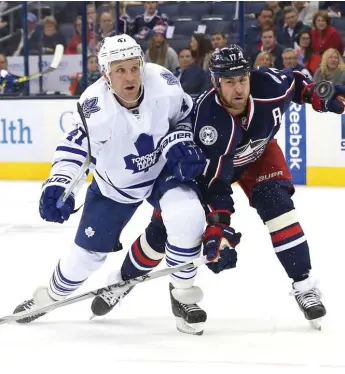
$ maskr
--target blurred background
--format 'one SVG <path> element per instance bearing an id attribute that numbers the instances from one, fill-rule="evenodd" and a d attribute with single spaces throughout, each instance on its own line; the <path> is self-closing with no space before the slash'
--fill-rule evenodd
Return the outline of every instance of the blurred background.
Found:
<path id="1" fill-rule="evenodd" d="M 2 84 L 1 95 L 48 95 L 79 96 L 85 88 L 100 77 L 97 60 L 100 42 L 104 37 L 125 33 L 135 38 L 142 47 L 147 60 L 164 66 L 176 75 L 187 93 L 194 95 L 202 93 L 210 84 L 207 66 L 213 50 L 233 43 L 240 44 L 251 59 L 253 67 L 264 65 L 278 68 L 293 67 L 302 71 L 317 81 L 326 79 L 345 84 L 345 65 L 343 61 L 345 32 L 345 2 L 302 1 L 282 2 L 235 1 L 203 2 L 198 1 L 162 2 L 149 1 L 143 2 L 106 2 L 42 1 L 12 2 L 0 1 L 0 56 L 1 84 L 12 76 L 18 77 L 36 73 L 49 67 L 57 43 L 64 45 L 64 55 L 58 70 L 22 84 Z"/>

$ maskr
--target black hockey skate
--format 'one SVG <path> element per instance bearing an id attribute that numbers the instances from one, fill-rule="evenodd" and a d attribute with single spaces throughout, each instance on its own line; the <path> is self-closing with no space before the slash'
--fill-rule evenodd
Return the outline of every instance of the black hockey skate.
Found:
<path id="1" fill-rule="evenodd" d="M 34 299 L 30 299 L 30 300 L 25 301 L 17 306 L 14 311 L 13 314 L 16 314 L 21 312 L 30 311 L 36 308 L 35 302 Z M 38 314 L 33 316 L 21 319 L 16 321 L 18 323 L 29 323 L 46 314 L 44 313 L 40 314 Z"/>
<path id="2" fill-rule="evenodd" d="M 176 319 L 176 326 L 178 331 L 185 333 L 196 335 L 203 335 L 203 326 L 207 319 L 207 313 L 196 304 L 185 304 L 180 302 L 173 297 L 172 291 L 174 288 L 170 282 L 169 287 L 171 301 L 172 311 Z"/>
<path id="3" fill-rule="evenodd" d="M 98 316 L 103 316 L 109 313 L 123 298 L 129 294 L 134 287 L 134 286 L 130 287 L 130 288 L 120 295 L 111 291 L 105 291 L 101 294 L 100 295 L 95 297 L 91 305 L 91 312 L 92 310 L 93 316 L 91 317 Z"/>
<path id="4" fill-rule="evenodd" d="M 319 289 L 315 286 L 311 288 L 305 290 L 297 285 L 298 283 L 300 284 L 305 281 L 295 282 L 293 286 L 294 290 L 293 293 L 298 304 L 306 319 L 310 322 L 311 326 L 319 330 L 321 329 L 320 321 L 322 317 L 326 316 L 326 309 L 321 300 L 321 293 Z"/>

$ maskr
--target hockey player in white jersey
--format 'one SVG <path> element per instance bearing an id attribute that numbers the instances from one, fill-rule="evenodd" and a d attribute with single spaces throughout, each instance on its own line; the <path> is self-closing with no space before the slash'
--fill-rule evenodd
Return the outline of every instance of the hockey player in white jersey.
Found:
<path id="1" fill-rule="evenodd" d="M 79 100 L 87 123 L 91 142 L 93 181 L 88 189 L 82 215 L 75 239 L 68 253 L 61 257 L 48 284 L 37 289 L 31 299 L 22 303 L 15 309 L 15 313 L 49 304 L 65 298 L 78 288 L 85 280 L 105 262 L 108 253 L 119 250 L 120 246 L 119 238 L 123 228 L 129 221 L 140 204 L 146 199 L 161 210 L 164 223 L 163 227 L 153 218 L 146 230 L 134 243 L 128 253 L 136 267 L 147 273 L 159 263 L 167 250 L 167 265 L 171 266 L 199 257 L 205 218 L 204 212 L 195 189 L 194 177 L 202 173 L 206 164 L 204 154 L 194 143 L 188 115 L 193 108 L 192 98 L 183 91 L 177 79 L 167 70 L 155 64 L 145 64 L 140 46 L 129 35 L 106 37 L 98 55 L 103 76 L 86 90 Z M 74 195 L 70 195 L 62 209 L 57 209 L 56 203 L 68 184 L 76 177 L 87 154 L 87 140 L 79 114 L 75 113 L 74 127 L 63 139 L 56 150 L 50 176 L 43 185 L 39 211 L 43 220 L 62 223 L 68 219 L 74 208 Z M 200 335 L 203 330 L 202 324 L 206 321 L 206 313 L 196 304 L 202 299 L 202 291 L 193 284 L 196 273 L 196 267 L 172 275 L 170 287 L 174 313 L 178 321 L 180 331 Z M 129 268 L 114 276 L 119 280 L 126 280 L 131 276 Z M 104 303 L 94 303 L 94 314 L 101 315 Z M 112 300 L 107 300 L 107 294 L 97 301 L 109 301 L 105 306 L 112 307 Z M 26 324 L 40 316 L 35 316 L 19 321 Z M 165 231 L 160 236 L 160 230 L 164 230 L 165 225 L 169 237 L 165 243 Z"/>

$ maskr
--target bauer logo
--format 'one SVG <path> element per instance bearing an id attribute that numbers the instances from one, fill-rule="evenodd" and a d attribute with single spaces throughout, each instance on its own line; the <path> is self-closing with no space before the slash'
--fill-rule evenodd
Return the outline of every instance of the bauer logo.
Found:
<path id="1" fill-rule="evenodd" d="M 294 184 L 306 184 L 306 119 L 305 106 L 294 103 L 291 103 L 288 110 L 285 114 L 286 147 L 286 158 L 292 177 Z"/>
<path id="2" fill-rule="evenodd" d="M 341 151 L 345 151 L 345 116 L 344 113 L 341 117 Z"/>

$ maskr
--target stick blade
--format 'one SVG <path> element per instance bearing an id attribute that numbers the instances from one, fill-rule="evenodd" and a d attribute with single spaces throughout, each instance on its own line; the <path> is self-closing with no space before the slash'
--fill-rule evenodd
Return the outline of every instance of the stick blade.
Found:
<path id="1" fill-rule="evenodd" d="M 58 67 L 63 56 L 64 50 L 64 46 L 60 44 L 58 44 L 55 49 L 55 53 L 54 54 L 53 59 L 50 66 L 51 68 L 55 69 Z"/>

